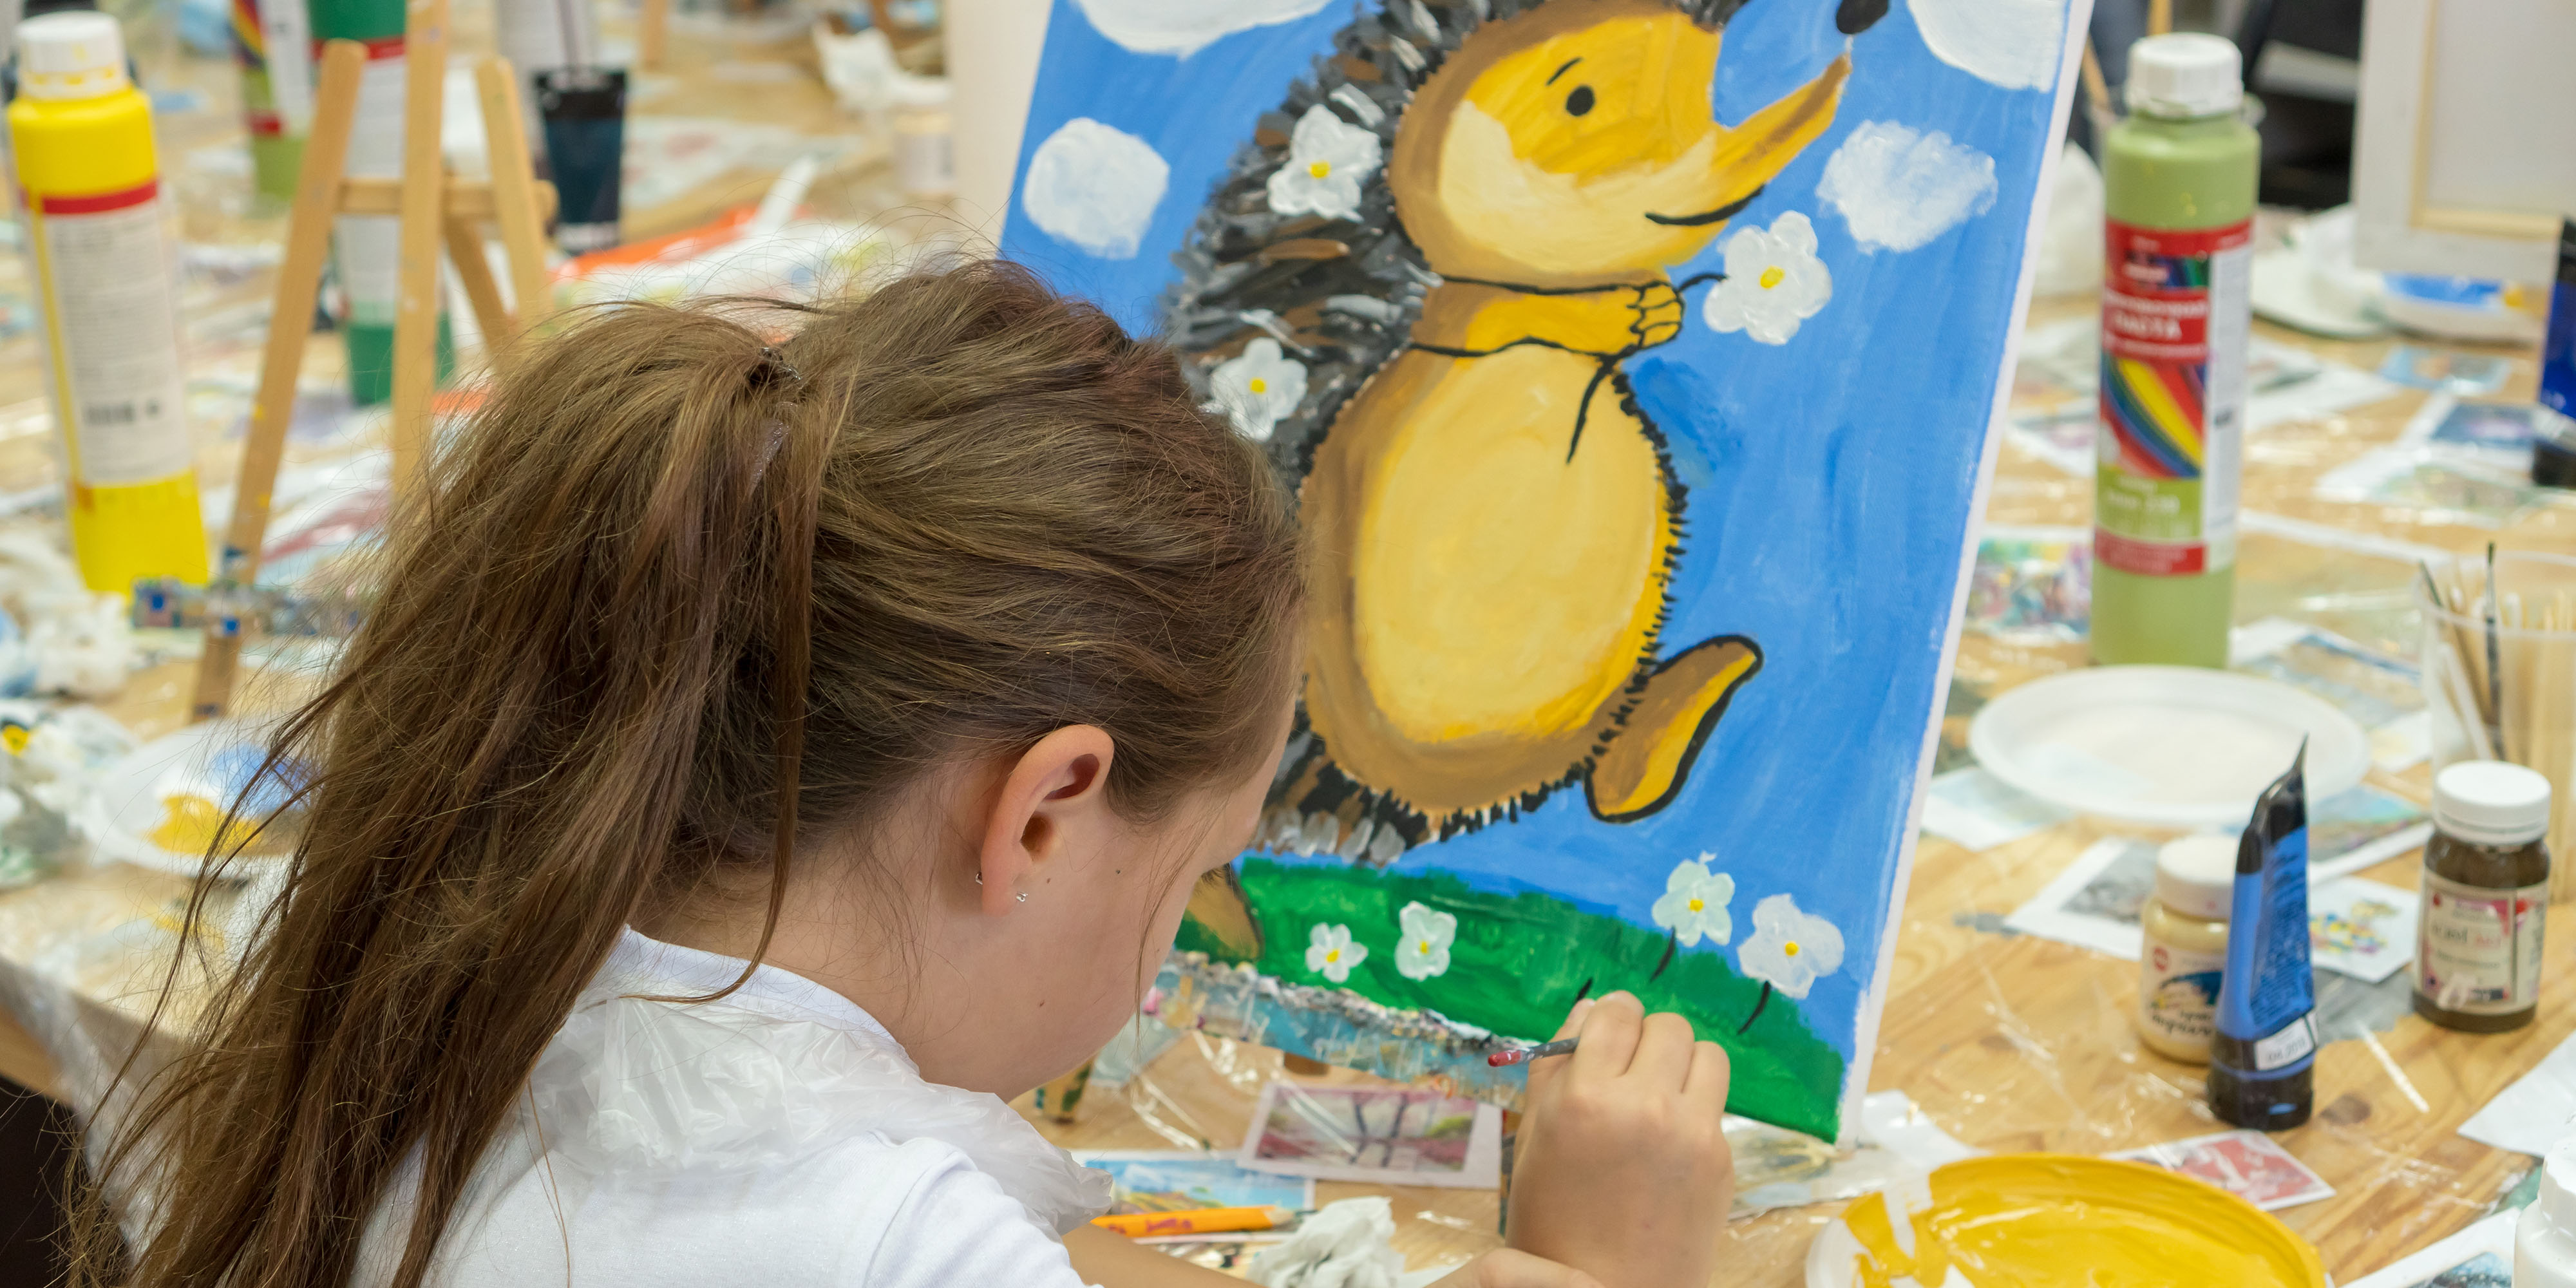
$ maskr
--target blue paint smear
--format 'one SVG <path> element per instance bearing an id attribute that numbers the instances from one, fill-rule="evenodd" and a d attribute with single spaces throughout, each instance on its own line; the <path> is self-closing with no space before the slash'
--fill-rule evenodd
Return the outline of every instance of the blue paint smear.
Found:
<path id="1" fill-rule="evenodd" d="M 1673 614 L 1661 637 L 1664 656 L 1718 634 L 1748 634 L 1761 644 L 1766 665 L 1736 696 L 1670 807 L 1637 822 L 1609 826 L 1590 817 L 1577 786 L 1517 821 L 1412 851 L 1398 861 L 1502 894 L 1536 888 L 1643 925 L 1674 864 L 1708 853 L 1736 880 L 1734 945 L 1751 937 L 1753 905 L 1778 892 L 1842 929 L 1845 961 L 1799 1004 L 1810 1027 L 1848 1061 L 1855 1053 L 1861 996 L 1875 974 L 1912 787 L 1939 697 L 1934 686 L 2040 166 L 2051 143 L 2052 94 L 1997 88 L 1933 57 L 1901 4 L 1851 44 L 1854 69 L 1833 124 L 1729 228 L 1764 227 L 1793 209 L 1812 218 L 1833 298 L 1782 347 L 1711 331 L 1699 318 L 1706 287 L 1694 288 L 1684 334 L 1624 367 L 1647 416 L 1668 436 L 1675 471 L 1688 489 Z M 1159 327 L 1155 302 L 1174 274 L 1168 262 L 1228 160 L 1357 10 L 1342 2 L 1301 21 L 1229 35 L 1186 59 L 1129 53 L 1097 34 L 1071 0 L 1056 0 L 1019 164 L 1064 121 L 1087 115 L 1145 138 L 1171 163 L 1171 185 L 1134 259 L 1102 261 L 1042 233 L 1014 201 L 1003 250 L 1142 331 Z M 1999 194 L 1992 208 L 1909 252 L 1867 251 L 1815 191 L 1828 158 L 1855 127 L 1872 120 L 1942 134 L 1994 157 Z M 1751 112 L 1801 84 L 1839 50 L 1831 0 L 1753 0 L 1729 29 L 1714 95 L 1724 118 Z M 1729 231 L 1672 276 L 1719 270 Z"/>

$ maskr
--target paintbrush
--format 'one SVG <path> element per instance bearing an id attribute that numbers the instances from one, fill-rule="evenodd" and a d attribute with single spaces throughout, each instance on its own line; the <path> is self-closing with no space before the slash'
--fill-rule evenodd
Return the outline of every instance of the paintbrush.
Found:
<path id="1" fill-rule="evenodd" d="M 2486 640 L 2488 704 L 2487 709 L 2492 742 L 2500 753 L 2503 749 L 2502 728 L 2500 648 L 2498 629 L 2498 613 L 2499 599 L 2495 567 L 2496 545 L 2490 541 L 2486 551 L 2486 584 L 2483 598 Z"/>
<path id="2" fill-rule="evenodd" d="M 1577 1046 L 1577 1038 L 1567 1037 L 1534 1046 L 1524 1047 L 1492 1053 L 1488 1057 L 1489 1067 L 1506 1067 L 1548 1057 L 1573 1053 Z"/>

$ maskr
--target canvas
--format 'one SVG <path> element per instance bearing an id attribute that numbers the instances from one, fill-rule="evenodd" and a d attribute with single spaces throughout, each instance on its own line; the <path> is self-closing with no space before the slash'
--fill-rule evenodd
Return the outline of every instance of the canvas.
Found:
<path id="1" fill-rule="evenodd" d="M 1624 987 L 1730 1047 L 1737 1112 L 1835 1138 L 1861 1090 L 1950 652 L 2043 180 L 2063 116 L 2078 0 L 1056 0 L 1002 248 L 1140 331 L 1167 335 L 1213 411 L 1266 448 L 1294 488 L 1316 560 L 1299 722 L 1253 851 L 1192 903 L 1179 979 L 1238 963 L 1259 985 L 1239 992 L 1265 1039 L 1401 1077 L 1446 1072 L 1472 1084 L 1478 1049 L 1548 1036 L 1576 998 Z"/>

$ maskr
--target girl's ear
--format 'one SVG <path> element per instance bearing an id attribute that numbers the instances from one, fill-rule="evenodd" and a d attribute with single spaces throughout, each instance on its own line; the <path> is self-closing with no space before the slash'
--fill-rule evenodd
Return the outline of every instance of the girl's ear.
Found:
<path id="1" fill-rule="evenodd" d="M 1042 738 L 1013 762 L 993 797 L 983 831 L 978 860 L 982 912 L 995 916 L 1006 915 L 1022 902 L 1046 863 L 1064 854 L 1077 836 L 1098 832 L 1115 823 L 1108 800 L 1107 778 L 1115 747 L 1107 732 L 1091 725 L 1062 727 Z"/>

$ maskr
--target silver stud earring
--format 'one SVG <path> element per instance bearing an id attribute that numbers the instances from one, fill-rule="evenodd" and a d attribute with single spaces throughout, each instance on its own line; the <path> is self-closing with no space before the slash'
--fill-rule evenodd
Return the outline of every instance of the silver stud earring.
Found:
<path id="1" fill-rule="evenodd" d="M 980 886 L 984 884 L 983 879 L 980 874 L 980 872 L 975 874 L 974 879 L 975 883 Z"/>
<path id="2" fill-rule="evenodd" d="M 1025 892 L 1018 892 L 1015 897 L 1017 902 L 1025 903 L 1028 897 Z"/>

